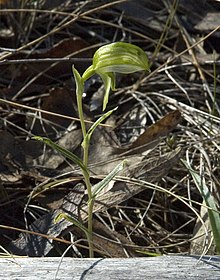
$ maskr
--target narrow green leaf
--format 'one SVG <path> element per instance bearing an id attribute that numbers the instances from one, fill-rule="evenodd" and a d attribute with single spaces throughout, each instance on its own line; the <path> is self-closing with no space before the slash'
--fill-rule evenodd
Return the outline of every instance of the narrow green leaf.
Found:
<path id="1" fill-rule="evenodd" d="M 123 161 L 114 168 L 104 179 L 95 185 L 93 187 L 93 200 L 97 195 L 97 194 L 101 192 L 120 171 L 122 171 L 126 164 L 126 160 Z"/>
<path id="2" fill-rule="evenodd" d="M 61 213 L 59 214 L 55 217 L 54 222 L 57 223 L 62 219 L 65 219 L 73 224 L 79 228 L 87 235 L 89 234 L 88 229 L 81 223 L 76 219 L 64 213 Z"/>
<path id="3" fill-rule="evenodd" d="M 88 131 L 82 143 L 82 147 L 85 147 L 85 143 L 87 143 L 87 145 L 90 140 L 92 135 L 92 134 L 98 125 L 102 124 L 100 123 L 102 122 L 116 110 L 117 110 L 118 107 L 115 108 L 109 111 L 104 114 L 94 123 L 92 125 Z"/>
<path id="4" fill-rule="evenodd" d="M 149 256 L 154 257 L 158 257 L 163 255 L 160 253 L 154 253 L 149 251 L 135 250 L 138 254 L 139 253 Z"/>
<path id="5" fill-rule="evenodd" d="M 59 145 L 55 143 L 51 140 L 49 138 L 37 136 L 35 136 L 31 138 L 37 140 L 44 142 L 47 145 L 59 152 L 65 157 L 69 159 L 78 165 L 82 170 L 88 174 L 88 170 L 81 160 L 74 154 L 68 150 Z"/>
<path id="6" fill-rule="evenodd" d="M 81 96 L 83 95 L 84 87 L 84 83 L 82 78 L 79 73 L 74 67 L 73 65 L 72 69 L 74 76 L 74 77 L 76 84 L 76 93 L 80 95 Z"/>
<path id="7" fill-rule="evenodd" d="M 206 204 L 210 209 L 208 209 L 208 211 L 209 219 L 212 230 L 213 235 L 215 242 L 217 252 L 220 253 L 220 214 L 217 208 L 215 201 L 215 199 L 209 190 L 209 189 L 200 175 L 196 173 L 186 161 L 182 160 L 183 163 L 189 171 L 197 187 L 200 192 L 202 197 Z"/>

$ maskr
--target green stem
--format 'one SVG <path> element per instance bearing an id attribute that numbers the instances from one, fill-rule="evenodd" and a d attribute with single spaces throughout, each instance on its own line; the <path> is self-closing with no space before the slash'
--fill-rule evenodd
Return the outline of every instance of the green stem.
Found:
<path id="1" fill-rule="evenodd" d="M 89 256 L 90 258 L 94 257 L 93 242 L 93 210 L 94 200 L 92 194 L 92 189 L 91 185 L 90 180 L 89 170 L 87 169 L 88 165 L 89 144 L 89 140 L 88 138 L 86 142 L 85 140 L 85 144 L 83 147 L 83 162 L 85 167 L 86 167 L 87 171 L 86 173 L 83 169 L 82 172 L 85 182 L 88 194 L 88 233 L 87 237 L 89 246 Z M 82 98 L 84 86 L 84 84 L 78 75 L 76 92 L 77 100 L 77 104 L 79 116 L 81 127 L 83 138 L 84 140 L 85 138 L 87 133 L 84 119 L 82 102 Z M 79 73 L 75 73 L 76 76 Z"/>
<path id="2" fill-rule="evenodd" d="M 93 212 L 94 200 L 95 199 L 91 198 L 88 203 L 88 227 L 89 237 L 88 241 L 89 247 L 89 257 L 92 258 L 94 257 L 93 240 Z"/>
<path id="3" fill-rule="evenodd" d="M 82 171 L 86 186 L 88 194 L 88 230 L 88 234 L 87 236 L 89 248 L 89 257 L 92 258 L 94 257 L 93 242 L 93 210 L 94 200 L 92 196 L 92 190 L 90 180 L 88 175 L 86 172 Z M 84 150 L 85 152 L 85 149 Z"/>

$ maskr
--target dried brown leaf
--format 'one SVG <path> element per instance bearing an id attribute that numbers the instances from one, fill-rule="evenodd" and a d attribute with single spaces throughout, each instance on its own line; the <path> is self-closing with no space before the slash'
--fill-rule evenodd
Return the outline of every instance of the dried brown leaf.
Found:
<path id="1" fill-rule="evenodd" d="M 181 114 L 179 110 L 175 110 L 175 111 L 170 112 L 167 114 L 162 118 L 145 130 L 145 132 L 138 137 L 137 140 L 132 143 L 132 144 L 125 148 L 122 148 L 116 149 L 115 153 L 123 154 L 124 155 L 128 155 L 141 153 L 156 146 L 159 142 L 161 137 L 167 136 L 172 130 L 176 128 L 177 124 L 179 124 L 180 123 L 182 119 Z"/>

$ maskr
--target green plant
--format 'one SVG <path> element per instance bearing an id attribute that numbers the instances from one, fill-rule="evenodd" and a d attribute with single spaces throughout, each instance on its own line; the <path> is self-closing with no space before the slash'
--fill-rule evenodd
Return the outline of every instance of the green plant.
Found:
<path id="1" fill-rule="evenodd" d="M 202 178 L 190 165 L 187 161 L 183 160 L 181 160 L 182 162 L 188 170 L 192 177 L 194 182 L 198 189 L 207 207 L 208 214 L 212 232 L 216 248 L 217 253 L 219 254 L 220 252 L 220 214 L 218 210 L 217 204 L 215 199 L 208 187 L 205 181 L 205 178 Z"/>
<path id="2" fill-rule="evenodd" d="M 82 145 L 83 151 L 83 158 L 82 160 L 69 151 L 56 144 L 48 138 L 35 136 L 34 139 L 43 141 L 43 142 L 59 152 L 79 166 L 82 172 L 88 195 L 88 226 L 87 228 L 78 221 L 77 221 L 63 213 L 58 216 L 56 220 L 63 218 L 67 219 L 73 223 L 85 232 L 89 246 L 89 253 L 90 257 L 93 257 L 93 240 L 92 235 L 93 231 L 92 227 L 93 219 L 93 207 L 96 196 L 123 168 L 124 162 L 121 163 L 115 167 L 113 171 L 109 174 L 100 182 L 94 186 L 91 185 L 90 178 L 90 172 L 88 166 L 88 160 L 90 141 L 92 134 L 96 127 L 114 112 L 117 108 L 104 113 L 87 131 L 83 113 L 82 98 L 84 90 L 84 84 L 89 78 L 95 74 L 99 75 L 103 81 L 105 88 L 105 93 L 103 101 L 103 111 L 105 110 L 108 102 L 110 90 L 115 90 L 115 73 L 129 74 L 138 71 L 148 71 L 149 69 L 148 58 L 144 51 L 140 48 L 132 44 L 120 42 L 115 43 L 109 44 L 101 47 L 94 53 L 92 65 L 80 76 L 79 72 L 73 67 L 73 72 L 76 84 L 76 90 L 77 104 L 83 139 Z"/>

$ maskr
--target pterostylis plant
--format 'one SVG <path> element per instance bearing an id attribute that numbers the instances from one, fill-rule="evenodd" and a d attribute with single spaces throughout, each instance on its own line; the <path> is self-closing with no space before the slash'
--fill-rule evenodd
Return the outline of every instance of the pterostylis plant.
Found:
<path id="1" fill-rule="evenodd" d="M 116 108 L 105 113 L 94 123 L 93 123 L 89 129 L 86 128 L 82 103 L 85 82 L 93 75 L 98 74 L 101 78 L 105 87 L 105 94 L 103 100 L 103 111 L 105 110 L 108 103 L 110 90 L 115 90 L 115 77 L 116 73 L 128 74 L 138 71 L 149 71 L 148 59 L 146 53 L 139 47 L 129 43 L 119 42 L 103 45 L 94 53 L 92 65 L 84 72 L 82 76 L 79 73 L 73 66 L 73 73 L 76 85 L 76 95 L 78 111 L 83 138 L 82 146 L 83 152 L 82 160 L 74 154 L 53 142 L 49 138 L 35 136 L 34 139 L 40 140 L 51 147 L 58 151 L 64 156 L 71 160 L 80 167 L 84 180 L 87 191 L 88 197 L 87 205 L 88 209 L 88 226 L 86 227 L 71 217 L 63 213 L 58 216 L 56 220 L 63 218 L 65 218 L 72 222 L 85 232 L 88 241 L 89 249 L 89 256 L 94 257 L 93 242 L 93 230 L 92 226 L 93 222 L 93 208 L 96 197 L 103 188 L 105 188 L 110 181 L 123 169 L 124 162 L 121 163 L 114 168 L 111 173 L 106 176 L 103 180 L 92 187 L 90 180 L 90 171 L 88 167 L 90 139 L 95 128 L 99 125 L 117 109 Z"/>

